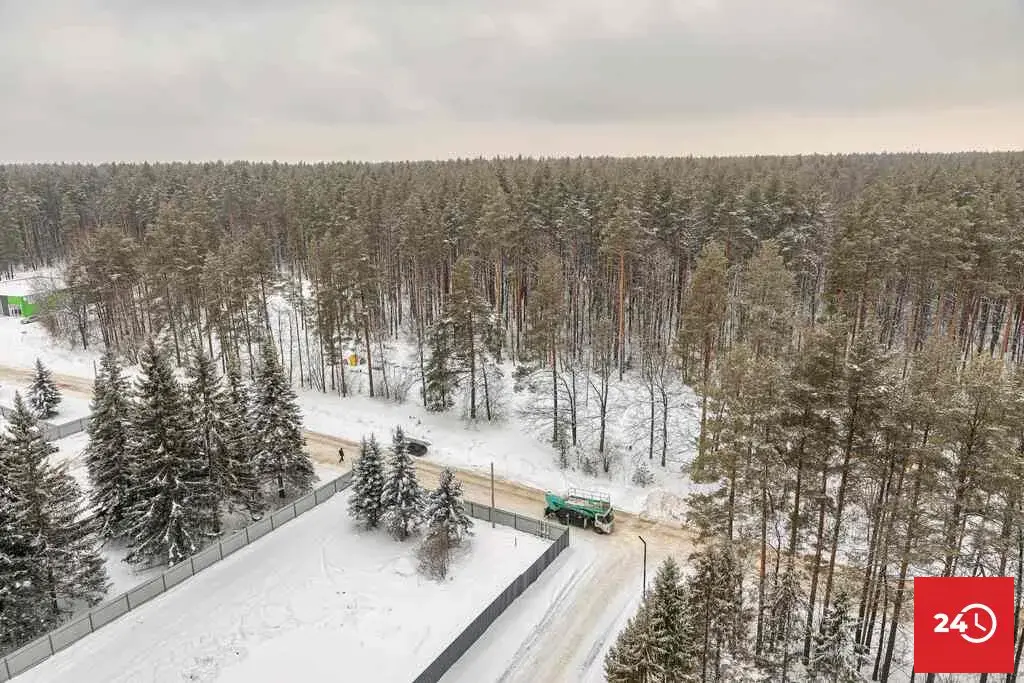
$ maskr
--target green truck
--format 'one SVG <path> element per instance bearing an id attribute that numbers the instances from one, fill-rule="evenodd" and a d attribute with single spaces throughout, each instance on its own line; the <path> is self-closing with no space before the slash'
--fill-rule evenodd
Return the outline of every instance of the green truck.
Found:
<path id="1" fill-rule="evenodd" d="M 545 492 L 545 517 L 554 517 L 561 523 L 567 525 L 572 524 L 585 528 L 593 528 L 599 533 L 607 534 L 612 532 L 614 524 L 614 515 L 609 494 L 570 488 L 565 495 L 558 495 L 551 492 Z"/>

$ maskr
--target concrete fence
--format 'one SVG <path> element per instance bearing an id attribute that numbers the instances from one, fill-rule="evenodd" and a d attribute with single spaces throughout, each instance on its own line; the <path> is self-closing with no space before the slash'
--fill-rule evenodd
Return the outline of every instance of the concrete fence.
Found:
<path id="1" fill-rule="evenodd" d="M 437 683 L 494 622 L 543 572 L 569 544 L 569 529 L 562 526 L 478 504 L 468 503 L 466 512 L 476 518 L 512 527 L 554 541 L 542 555 L 527 569 L 509 584 L 502 593 L 495 598 L 417 677 L 413 683 Z"/>
<path id="2" fill-rule="evenodd" d="M 277 510 L 258 521 L 204 549 L 136 587 L 93 608 L 45 635 L 12 652 L 0 660 L 0 682 L 7 681 L 35 666 L 84 637 L 167 591 L 300 515 L 328 500 L 351 484 L 351 473 L 347 473 L 286 506 Z"/>
<path id="3" fill-rule="evenodd" d="M 52 441 L 60 439 L 86 430 L 90 422 L 91 416 L 87 416 L 78 419 L 59 424 L 55 424 L 47 421 L 40 420 L 39 424 L 44 437 L 48 440 Z M 5 406 L 0 406 L 0 416 L 6 417 L 13 412 L 12 408 Z"/>

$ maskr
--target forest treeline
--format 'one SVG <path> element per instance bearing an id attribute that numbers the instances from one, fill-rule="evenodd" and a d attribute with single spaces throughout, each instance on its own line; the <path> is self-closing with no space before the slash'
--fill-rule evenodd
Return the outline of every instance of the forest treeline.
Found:
<path id="1" fill-rule="evenodd" d="M 375 337 L 418 325 L 428 327 L 442 314 L 458 258 L 469 260 L 474 287 L 495 312 L 514 361 L 536 354 L 525 338 L 542 297 L 543 255 L 557 257 L 563 319 L 558 342 L 578 356 L 604 321 L 611 321 L 616 366 L 639 366 L 646 352 L 670 345 L 683 321 L 696 260 L 706 243 L 717 242 L 724 248 L 733 295 L 748 261 L 764 240 L 773 240 L 796 285 L 790 315 L 797 329 L 809 325 L 831 305 L 862 321 L 877 319 L 884 343 L 916 348 L 933 332 L 952 335 L 965 353 L 983 351 L 1024 358 L 1024 154 L 814 156 L 735 159 L 586 159 L 306 165 L 258 164 L 49 165 L 0 167 L 0 264 L 5 268 L 67 262 L 71 296 L 64 297 L 63 330 L 83 338 L 86 307 L 96 311 L 105 341 L 119 349 L 136 350 L 154 330 L 170 327 L 181 348 L 190 329 L 229 340 L 236 349 L 251 350 L 269 321 L 263 305 L 270 281 L 281 273 L 310 280 L 317 304 L 302 307 L 321 334 L 328 360 L 344 338 L 372 347 Z M 730 306 L 714 345 L 724 348 L 758 322 L 742 304 Z"/>

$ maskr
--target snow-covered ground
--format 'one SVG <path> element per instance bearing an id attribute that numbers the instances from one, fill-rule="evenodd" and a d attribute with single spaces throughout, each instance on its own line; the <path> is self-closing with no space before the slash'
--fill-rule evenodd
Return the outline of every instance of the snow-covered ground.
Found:
<path id="1" fill-rule="evenodd" d="M 52 424 L 59 425 L 79 419 L 90 415 L 90 400 L 80 395 L 62 391 L 62 401 L 56 408 L 57 414 L 46 421 Z M 15 381 L 7 381 L 0 384 L 0 405 L 7 407 L 13 407 L 15 393 L 20 391 L 21 397 L 27 401 L 30 382 L 26 380 L 21 382 Z"/>
<path id="2" fill-rule="evenodd" d="M 357 530 L 347 515 L 348 494 L 342 493 L 144 606 L 77 643 L 15 679 L 19 683 L 85 683 L 209 681 L 224 683 L 275 683 L 306 680 L 410 681 L 493 599 L 548 546 L 545 541 L 507 528 L 476 524 L 469 545 L 459 555 L 446 582 L 423 579 L 415 570 L 414 543 L 399 543 L 380 533 Z"/>

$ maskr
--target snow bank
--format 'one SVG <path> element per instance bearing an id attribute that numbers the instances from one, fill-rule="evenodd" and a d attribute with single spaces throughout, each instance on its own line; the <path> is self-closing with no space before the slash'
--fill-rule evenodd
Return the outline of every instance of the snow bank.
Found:
<path id="1" fill-rule="evenodd" d="M 90 408 L 90 400 L 78 394 L 73 394 L 61 389 L 62 401 L 56 408 L 57 415 L 46 420 L 49 424 L 58 425 L 74 421 L 87 416 L 91 413 Z M 30 382 L 8 381 L 0 385 L 0 404 L 8 408 L 13 406 L 15 393 L 20 393 L 23 399 L 27 401 Z"/>
<path id="2" fill-rule="evenodd" d="M 115 683 L 119 681 L 219 681 L 223 683 L 273 683 L 296 680 L 361 680 L 407 682 L 422 670 L 512 579 L 528 567 L 547 546 L 543 540 L 500 527 L 494 530 L 483 524 L 474 525 L 475 536 L 456 561 L 449 579 L 440 583 L 423 578 L 414 572 L 414 543 L 399 543 L 382 534 L 357 530 L 346 513 L 348 494 L 340 494 L 296 520 L 78 643 L 15 679 L 19 683 Z"/>

